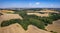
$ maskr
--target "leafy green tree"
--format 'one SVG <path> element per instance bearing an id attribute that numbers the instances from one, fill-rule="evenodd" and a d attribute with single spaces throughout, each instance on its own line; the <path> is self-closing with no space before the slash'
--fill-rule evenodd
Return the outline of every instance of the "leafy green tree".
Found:
<path id="1" fill-rule="evenodd" d="M 31 17 L 30 22 L 30 24 L 34 25 L 41 29 L 44 29 L 45 27 L 44 23 L 36 19 L 32 19 Z"/>
<path id="2" fill-rule="evenodd" d="M 17 23 L 20 22 L 20 19 L 12 19 L 10 20 L 4 21 L 1 23 L 1 27 L 8 26 L 11 24 Z"/>

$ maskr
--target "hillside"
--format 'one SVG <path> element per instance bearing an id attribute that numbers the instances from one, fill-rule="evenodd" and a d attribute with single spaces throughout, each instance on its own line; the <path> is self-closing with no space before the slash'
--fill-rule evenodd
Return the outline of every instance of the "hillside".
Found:
<path id="1" fill-rule="evenodd" d="M 26 33 L 25 30 L 21 27 L 22 26 L 17 23 L 16 23 L 14 24 L 13 24 L 9 26 L 0 28 L 0 33 Z"/>
<path id="2" fill-rule="evenodd" d="M 43 15 L 43 18 L 42 16 L 41 18 L 42 14 L 46 14 L 46 12 L 44 13 L 42 13 L 35 11 L 32 12 L 34 13 L 38 13 L 38 17 L 37 14 L 36 15 L 32 14 L 34 15 L 27 15 L 27 12 L 29 11 L 23 10 L 14 10 L 14 13 L 13 14 L 9 13 L 10 14 L 7 13 L 0 16 L 0 21 L 1 19 L 0 24 L 1 22 L 1 27 L 11 26 L 9 25 L 16 23 L 17 23 L 22 26 L 22 27 L 26 32 L 26 30 L 29 31 L 28 33 L 31 31 L 28 29 L 31 29 L 27 26 L 32 25 L 37 27 L 38 28 L 32 27 L 31 27 L 34 31 L 32 32 L 35 32 L 34 28 L 38 30 L 39 30 L 39 31 L 37 31 L 40 33 L 40 32 L 42 30 L 40 30 L 38 29 L 42 29 L 43 31 L 47 31 L 48 30 L 44 28 L 50 24 L 53 24 L 53 21 L 59 20 L 60 18 L 60 14 L 58 13 L 50 13 L 52 12 L 47 13 L 48 15 L 48 17 L 44 17 L 47 15 Z M 55 31 L 51 32 L 54 33 L 55 33 Z M 30 10 L 29 12 L 31 12 Z M 40 15 L 40 16 L 39 17 L 39 15 Z M 44 32 L 41 32 L 42 33 Z M 37 33 L 37 32 L 36 32 L 36 33 Z"/>
<path id="3" fill-rule="evenodd" d="M 46 29 L 49 31 L 54 31 L 60 33 L 60 20 L 56 20 L 58 21 L 53 21 L 53 24 L 47 26 Z"/>
<path id="4" fill-rule="evenodd" d="M 52 33 L 38 28 L 36 26 L 30 25 L 29 24 L 28 29 L 26 32 L 31 33 Z"/>
<path id="5" fill-rule="evenodd" d="M 23 18 L 17 14 L 2 14 L 4 15 L 0 16 L 0 24 L 4 21 L 12 19 L 21 19 L 22 21 Z"/>
<path id="6" fill-rule="evenodd" d="M 22 26 L 17 23 L 10 25 L 9 26 L 0 28 L 0 33 L 52 33 L 50 32 L 49 32 L 39 29 L 36 27 L 32 25 L 30 25 L 28 26 L 28 30 L 26 32 L 22 27 Z"/>

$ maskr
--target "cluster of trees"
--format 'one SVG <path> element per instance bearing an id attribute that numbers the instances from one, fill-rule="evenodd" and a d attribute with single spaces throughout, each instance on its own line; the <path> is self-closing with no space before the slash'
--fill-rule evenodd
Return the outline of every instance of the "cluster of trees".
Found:
<path id="1" fill-rule="evenodd" d="M 20 23 L 18 24 L 22 25 L 22 26 L 26 31 L 28 27 L 28 25 L 34 25 L 41 29 L 44 29 L 45 28 L 44 25 L 45 27 L 44 23 L 39 21 L 40 20 L 34 19 L 26 19 L 22 20 L 18 19 L 12 19 L 10 20 L 4 21 L 1 23 L 1 27 L 8 26 L 15 23 Z"/>
<path id="2" fill-rule="evenodd" d="M 50 14 L 50 16 L 48 17 L 39 17 L 35 15 L 30 15 L 30 16 L 26 14 L 26 11 L 16 11 L 18 12 L 14 12 L 16 13 L 23 17 L 23 20 L 18 19 L 14 19 L 6 21 L 3 21 L 1 25 L 1 27 L 7 26 L 14 23 L 20 23 L 18 24 L 22 25 L 22 26 L 26 31 L 28 27 L 28 25 L 34 25 L 41 29 L 45 29 L 45 26 L 49 25 L 47 24 L 52 24 L 53 21 L 60 19 L 60 14 Z"/>
<path id="3" fill-rule="evenodd" d="M 60 19 L 60 14 L 50 14 L 49 18 L 53 20 L 54 21 Z"/>

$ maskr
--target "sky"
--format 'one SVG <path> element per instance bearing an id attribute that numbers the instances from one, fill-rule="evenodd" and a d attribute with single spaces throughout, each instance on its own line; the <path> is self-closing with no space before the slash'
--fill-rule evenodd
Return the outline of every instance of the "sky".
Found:
<path id="1" fill-rule="evenodd" d="M 60 8 L 60 0 L 0 0 L 0 8 Z"/>

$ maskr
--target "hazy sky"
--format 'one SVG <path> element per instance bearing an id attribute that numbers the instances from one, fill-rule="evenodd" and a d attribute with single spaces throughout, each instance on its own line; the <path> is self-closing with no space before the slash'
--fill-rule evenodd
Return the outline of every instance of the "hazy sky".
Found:
<path id="1" fill-rule="evenodd" d="M 60 0 L 0 0 L 0 8 L 60 8 Z"/>

